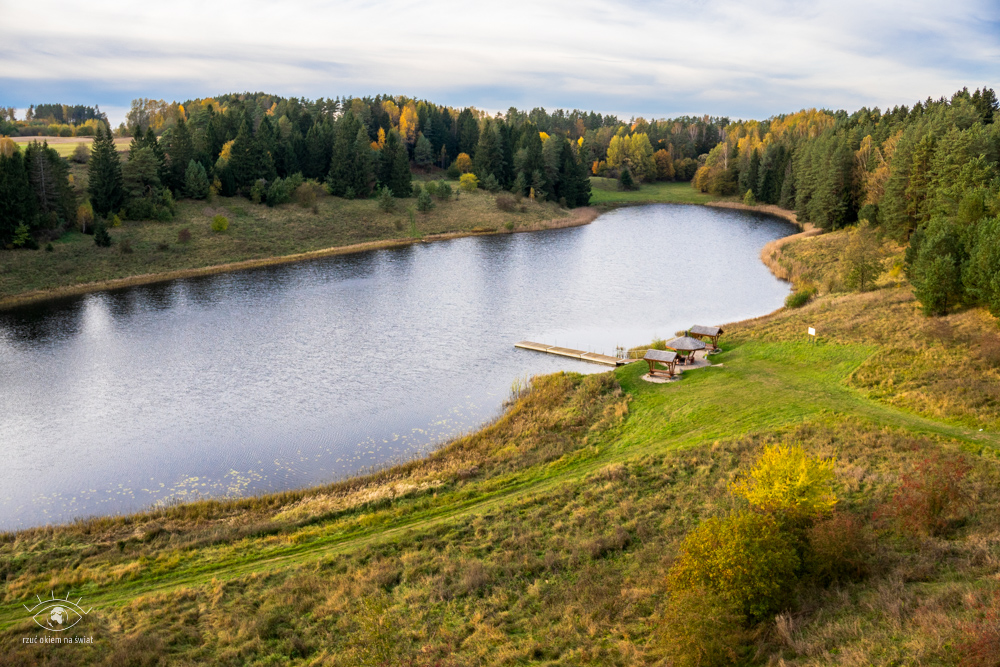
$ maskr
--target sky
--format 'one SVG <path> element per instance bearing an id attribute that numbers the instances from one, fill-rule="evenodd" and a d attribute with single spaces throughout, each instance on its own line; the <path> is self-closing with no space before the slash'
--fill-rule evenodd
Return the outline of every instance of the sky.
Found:
<path id="1" fill-rule="evenodd" d="M 384 94 L 412 96 L 458 107 L 471 106 L 494 111 L 515 107 L 577 108 L 630 117 L 662 118 L 690 114 L 760 119 L 811 107 L 853 110 L 864 106 L 884 108 L 949 95 L 964 86 L 1000 88 L 1000 0 L 816 1 L 646 0 L 510 0 L 496 3 L 414 0 L 324 2 L 320 0 L 174 0 L 168 3 L 132 3 L 108 1 L 30 3 L 0 0 L 0 105 L 22 108 L 39 103 L 98 104 L 117 125 L 134 97 L 181 100 L 229 92 L 258 91 L 309 98 Z"/>

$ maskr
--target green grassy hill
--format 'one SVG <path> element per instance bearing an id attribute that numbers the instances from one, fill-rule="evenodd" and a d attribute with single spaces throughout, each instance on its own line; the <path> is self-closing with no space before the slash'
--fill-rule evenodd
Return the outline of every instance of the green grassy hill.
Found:
<path id="1" fill-rule="evenodd" d="M 0 539 L 0 664 L 137 665 L 613 665 L 662 664 L 671 649 L 664 630 L 670 598 L 665 580 L 684 536 L 702 521 L 740 508 L 728 485 L 771 443 L 797 443 L 815 456 L 834 457 L 839 512 L 858 523 L 856 576 L 824 581 L 803 568 L 781 610 L 732 640 L 736 664 L 832 665 L 995 664 L 969 661 L 1000 609 L 995 573 L 1000 562 L 1000 413 L 1000 342 L 993 319 L 976 309 L 933 320 L 923 319 L 908 287 L 891 283 L 865 294 L 824 293 L 804 307 L 729 326 L 713 367 L 686 372 L 678 383 L 646 384 L 641 362 L 593 376 L 562 374 L 538 377 L 496 422 L 418 461 L 333 486 L 248 499 L 179 505 L 135 516 L 97 519 L 3 535 Z M 933 459 L 968 468 L 956 485 L 959 502 L 947 507 L 947 529 L 932 534 L 906 532 L 885 518 L 899 491 Z M 77 597 L 94 610 L 72 633 L 95 637 L 93 646 L 22 645 L 22 637 L 43 634 L 20 605 L 52 591 Z M 786 250 L 805 262 L 810 243 L 835 244 L 834 235 L 800 240 Z M 819 341 L 807 341 L 806 327 L 819 328 Z"/>

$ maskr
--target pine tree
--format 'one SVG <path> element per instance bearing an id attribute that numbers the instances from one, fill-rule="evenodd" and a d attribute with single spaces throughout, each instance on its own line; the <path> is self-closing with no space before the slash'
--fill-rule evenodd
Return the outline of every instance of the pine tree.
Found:
<path id="1" fill-rule="evenodd" d="M 91 158 L 88 164 L 89 181 L 88 186 L 88 192 L 95 214 L 99 216 L 106 217 L 121 206 L 124 197 L 122 179 L 121 164 L 110 131 L 105 132 L 99 125 L 93 144 Z"/>
<path id="2" fill-rule="evenodd" d="M 458 144 L 457 149 L 458 153 L 473 154 L 479 142 L 479 134 L 480 134 L 478 122 L 470 109 L 466 108 L 459 115 L 457 121 L 458 126 L 457 141 Z"/>
<path id="3" fill-rule="evenodd" d="M 15 231 L 21 225 L 30 225 L 34 220 L 36 205 L 24 160 L 20 152 L 16 148 L 9 157 L 0 153 L 0 246 L 4 246 L 12 241 Z"/>

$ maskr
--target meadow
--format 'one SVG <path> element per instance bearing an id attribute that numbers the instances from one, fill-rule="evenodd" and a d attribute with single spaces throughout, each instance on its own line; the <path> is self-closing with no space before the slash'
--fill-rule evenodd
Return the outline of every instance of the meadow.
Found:
<path id="1" fill-rule="evenodd" d="M 496 205 L 494 195 L 482 190 L 469 193 L 462 192 L 446 201 L 438 200 L 431 212 L 415 212 L 415 199 L 398 200 L 394 211 L 381 211 L 376 200 L 346 200 L 321 193 L 305 206 L 293 203 L 275 207 L 256 205 L 243 197 L 213 197 L 211 201 L 180 200 L 174 217 L 168 221 L 125 221 L 109 230 L 113 241 L 110 248 L 95 247 L 93 236 L 73 228 L 51 242 L 52 250 L 28 250 L 3 253 L 0 268 L 0 306 L 51 296 L 56 289 L 60 294 L 77 293 L 100 287 L 106 281 L 119 280 L 118 286 L 146 281 L 164 273 L 168 277 L 191 275 L 201 270 L 224 270 L 226 265 L 264 260 L 285 261 L 290 256 L 359 244 L 404 243 L 454 234 L 505 233 L 585 223 L 595 215 L 589 210 L 564 211 L 555 204 L 523 200 L 511 211 L 501 211 Z M 228 229 L 221 233 L 211 230 L 212 219 L 219 214 L 228 220 Z M 78 165 L 73 169 L 76 187 L 84 187 L 86 168 Z"/>
<path id="2" fill-rule="evenodd" d="M 740 506 L 730 487 L 769 443 L 798 443 L 814 456 L 834 459 L 838 512 L 856 522 L 857 561 L 855 575 L 830 581 L 802 574 L 783 609 L 732 641 L 739 665 L 976 665 L 974 648 L 990 641 L 988 621 L 1000 612 L 995 573 L 1000 564 L 999 347 L 995 320 L 973 308 L 935 319 L 923 318 L 908 285 L 888 279 L 867 293 L 821 292 L 805 306 L 730 325 L 711 367 L 686 372 L 678 383 L 648 384 L 641 362 L 596 375 L 558 374 L 534 378 L 529 389 L 513 391 L 508 409 L 496 421 L 422 459 L 330 486 L 273 495 L 170 506 L 131 516 L 100 518 L 0 535 L 0 664 L 148 665 L 163 664 L 272 665 L 661 665 L 672 649 L 664 634 L 669 598 L 666 580 L 684 535 L 708 517 L 728 515 Z M 962 502 L 949 509 L 947 531 L 909 534 L 886 518 L 899 493 L 929 460 L 946 460 L 966 471 L 956 483 Z M 50 593 L 70 593 L 95 609 L 78 626 L 95 644 L 63 647 L 21 644 L 21 637 L 40 634 L 20 604 Z M 781 250 L 802 262 L 828 256 L 823 272 L 835 274 L 842 232 L 798 240 Z"/>

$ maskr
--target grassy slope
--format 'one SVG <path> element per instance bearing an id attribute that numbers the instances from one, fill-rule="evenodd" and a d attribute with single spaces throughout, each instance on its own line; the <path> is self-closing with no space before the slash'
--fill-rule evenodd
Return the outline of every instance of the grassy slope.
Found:
<path id="1" fill-rule="evenodd" d="M 949 354 L 957 335 L 967 336 L 963 354 L 981 383 L 979 398 L 1000 386 L 990 341 L 992 323 L 979 311 L 962 312 L 932 325 L 918 315 L 908 287 L 889 287 L 869 294 L 824 296 L 805 308 L 730 326 L 716 367 L 687 373 L 680 383 L 654 386 L 641 381 L 639 364 L 596 376 L 555 375 L 543 378 L 496 423 L 422 461 L 333 487 L 230 502 L 202 502 L 128 518 L 104 519 L 7 535 L 0 545 L 5 581 L 0 592 L 0 652 L 15 662 L 52 656 L 52 646 L 21 646 L 19 637 L 36 634 L 20 602 L 70 588 L 96 609 L 82 627 L 98 644 L 60 648 L 76 664 L 154 664 L 161 657 L 188 664 L 409 664 L 483 665 L 506 664 L 626 665 L 656 662 L 655 629 L 663 598 L 663 579 L 679 540 L 700 518 L 728 508 L 727 482 L 767 441 L 796 440 L 821 456 L 835 455 L 843 505 L 865 514 L 887 499 L 900 474 L 931 450 L 960 451 L 974 467 L 969 480 L 976 502 L 968 521 L 953 539 L 928 538 L 911 544 L 880 533 L 869 579 L 828 589 L 802 587 L 793 613 L 758 636 L 756 663 L 785 659 L 785 664 L 954 664 L 953 646 L 1000 563 L 1000 474 L 994 405 L 988 397 L 970 406 L 969 393 L 945 373 L 929 374 L 924 396 L 871 382 L 886 375 L 885 354 Z M 819 344 L 804 341 L 806 325 L 820 327 Z"/>
<path id="2" fill-rule="evenodd" d="M 110 231 L 115 243 L 111 248 L 96 248 L 91 236 L 74 231 L 53 242 L 54 251 L 21 251 L 0 253 L 0 299 L 28 292 L 148 274 L 211 266 L 254 259 L 280 256 L 360 243 L 411 237 L 407 206 L 415 206 L 414 200 L 401 200 L 395 212 L 383 213 L 374 200 L 346 200 L 325 196 L 318 199 L 317 212 L 291 204 L 273 208 L 253 204 L 244 198 L 217 198 L 211 203 L 186 200 L 179 203 L 176 218 L 168 222 L 126 222 Z M 493 196 L 483 191 L 461 194 L 458 199 L 439 203 L 429 214 L 415 213 L 417 234 L 426 235 L 445 233 L 527 229 L 566 218 L 568 214 L 553 204 L 541 204 L 523 200 L 523 210 L 506 213 L 496 209 Z M 219 213 L 230 218 L 228 232 L 219 235 L 210 230 L 211 217 Z M 191 230 L 191 242 L 179 243 L 177 235 L 181 229 Z M 73 173 L 78 184 L 86 177 L 83 169 L 76 168 Z M 133 252 L 122 252 L 122 240 L 128 240 Z"/>

